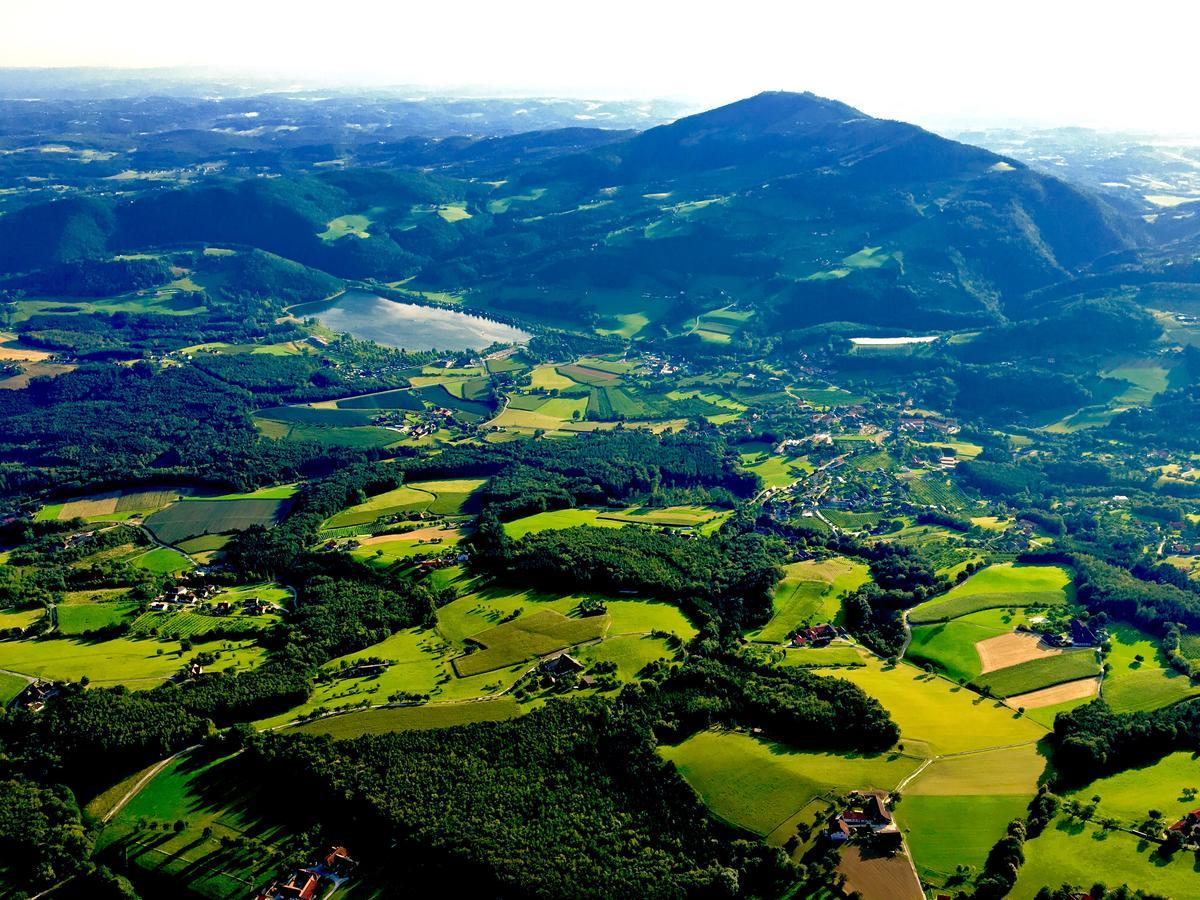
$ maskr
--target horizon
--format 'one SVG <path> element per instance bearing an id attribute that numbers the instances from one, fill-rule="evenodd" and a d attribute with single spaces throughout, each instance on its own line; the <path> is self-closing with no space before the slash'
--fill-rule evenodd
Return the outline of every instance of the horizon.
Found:
<path id="1" fill-rule="evenodd" d="M 619 0 L 602 19 L 537 0 L 525 0 L 518 14 L 467 1 L 437 10 L 395 9 L 370 1 L 356 12 L 330 21 L 313 2 L 293 4 L 286 19 L 267 9 L 214 0 L 203 17 L 164 14 L 145 0 L 117 0 L 100 8 L 81 4 L 64 19 L 61 11 L 27 7 L 9 11 L 0 47 L 6 70 L 103 69 L 129 72 L 188 71 L 213 77 L 290 83 L 308 90 L 387 90 L 414 88 L 450 96 L 555 97 L 595 100 L 666 100 L 700 111 L 770 90 L 807 91 L 844 102 L 872 116 L 909 121 L 938 131 L 1014 127 L 1077 127 L 1165 135 L 1200 135 L 1200 117 L 1189 102 L 1190 25 L 1200 24 L 1200 13 L 1149 0 L 1136 21 L 1107 13 L 1120 8 L 1111 3 L 1088 6 L 1086 20 L 1075 15 L 1076 4 L 1045 9 L 1027 0 L 1008 5 L 1005 15 L 937 0 L 913 10 L 873 1 L 865 4 L 858 19 L 872 23 L 844 42 L 845 15 L 824 5 L 782 11 L 753 0 L 733 16 L 707 4 L 688 17 Z"/>

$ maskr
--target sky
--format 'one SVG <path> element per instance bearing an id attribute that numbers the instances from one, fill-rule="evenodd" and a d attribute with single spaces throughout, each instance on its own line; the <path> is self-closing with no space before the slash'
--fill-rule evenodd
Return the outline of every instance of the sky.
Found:
<path id="1" fill-rule="evenodd" d="M 1200 6 L 1184 2 L 1080 0 L 861 0 L 857 2 L 658 0 L 385 0 L 210 0 L 189 4 L 170 0 L 0 0 L 0 66 L 194 66 L 290 79 L 306 87 L 342 85 L 411 85 L 483 95 L 535 94 L 610 99 L 661 97 L 682 100 L 700 109 L 766 90 L 808 90 L 848 102 L 871 114 L 912 121 L 934 128 L 1009 125 L 1073 125 L 1200 135 L 1194 58 Z"/>

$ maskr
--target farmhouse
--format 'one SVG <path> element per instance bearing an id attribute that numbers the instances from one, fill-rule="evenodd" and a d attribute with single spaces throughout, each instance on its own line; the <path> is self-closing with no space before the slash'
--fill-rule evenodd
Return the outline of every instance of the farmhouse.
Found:
<path id="1" fill-rule="evenodd" d="M 585 666 L 564 651 L 548 657 L 541 664 L 541 669 L 549 675 L 556 677 L 577 673 L 584 670 Z"/>
<path id="2" fill-rule="evenodd" d="M 1094 646 L 1100 642 L 1096 632 L 1091 628 L 1080 620 L 1076 618 L 1071 620 L 1070 625 L 1071 643 L 1078 646 Z"/>
<path id="3" fill-rule="evenodd" d="M 56 696 L 59 692 L 58 686 L 50 682 L 37 680 L 28 685 L 12 702 L 13 706 L 23 708 L 32 712 L 39 712 L 45 705 L 46 701 Z"/>
<path id="4" fill-rule="evenodd" d="M 849 805 L 833 821 L 827 835 L 830 840 L 839 843 L 847 840 L 856 835 L 870 835 L 889 843 L 901 844 L 902 835 L 886 805 L 886 795 L 881 792 L 871 791 L 862 794 L 858 793 L 851 794 Z"/>
<path id="5" fill-rule="evenodd" d="M 1200 844 L 1200 809 L 1195 809 L 1169 827 L 1169 831 L 1181 833 L 1186 844 Z"/>
<path id="6" fill-rule="evenodd" d="M 274 883 L 264 891 L 260 892 L 257 896 L 257 900 L 313 900 L 317 895 L 321 880 L 321 876 L 317 872 L 304 869 L 297 869 L 285 880 Z"/>
<path id="7" fill-rule="evenodd" d="M 797 647 L 808 645 L 815 646 L 825 646 L 837 636 L 837 629 L 829 623 L 824 623 L 819 625 L 802 629 L 795 634 L 792 639 L 792 644 Z"/>
<path id="8" fill-rule="evenodd" d="M 345 877 L 357 867 L 358 863 L 350 857 L 346 848 L 341 846 L 336 846 L 329 849 L 327 853 L 320 860 L 321 868 L 337 877 Z"/>

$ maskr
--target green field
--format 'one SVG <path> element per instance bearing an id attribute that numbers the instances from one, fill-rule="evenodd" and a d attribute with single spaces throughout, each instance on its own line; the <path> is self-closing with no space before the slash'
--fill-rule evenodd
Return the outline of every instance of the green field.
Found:
<path id="1" fill-rule="evenodd" d="M 787 565 L 784 569 L 784 577 L 776 587 L 772 600 L 774 613 L 772 619 L 759 631 L 750 635 L 752 640 L 773 643 L 785 641 L 798 625 L 805 623 L 838 622 L 841 617 L 840 595 L 854 590 L 869 580 L 868 568 L 863 564 L 843 558 L 833 558 L 819 561 L 812 560 Z"/>
<path id="2" fill-rule="evenodd" d="M 1008 697 L 1095 675 L 1100 671 L 1096 656 L 1092 650 L 1081 650 L 1047 656 L 993 671 L 977 679 L 978 683 L 1000 697 Z"/>
<path id="3" fill-rule="evenodd" d="M 506 696 L 484 702 L 465 702 L 363 710 L 319 719 L 289 728 L 293 732 L 328 735 L 336 740 L 353 738 L 369 734 L 380 734 L 398 731 L 434 729 L 485 721 L 498 721 L 514 717 L 520 713 L 519 705 L 511 698 Z"/>
<path id="4" fill-rule="evenodd" d="M 974 645 L 979 641 L 1011 632 L 1012 625 L 992 621 L 995 612 L 1004 612 L 988 610 L 938 624 L 914 626 L 912 630 L 912 641 L 905 657 L 916 663 L 932 663 L 943 673 L 954 680 L 963 679 L 973 681 L 980 675 L 982 663 Z"/>
<path id="5" fill-rule="evenodd" d="M 454 660 L 455 671 L 462 677 L 481 674 L 533 659 L 573 645 L 600 638 L 606 629 L 605 616 L 571 619 L 553 610 L 546 609 L 476 634 L 471 637 L 472 642 L 484 648 Z"/>
<path id="6" fill-rule="evenodd" d="M 702 731 L 677 746 L 660 746 L 660 753 L 674 765 L 717 817 L 764 837 L 774 835 L 778 844 L 789 838 L 802 810 L 823 795 L 844 793 L 848 790 L 874 788 L 888 791 L 918 768 L 920 760 L 897 753 L 870 755 L 803 752 L 736 732 Z"/>
<path id="7" fill-rule="evenodd" d="M 175 574 L 193 569 L 193 565 L 185 556 L 172 550 L 164 548 L 155 548 L 132 559 L 131 562 L 135 565 L 157 574 Z"/>
<path id="8" fill-rule="evenodd" d="M 1102 687 L 1103 698 L 1117 712 L 1129 712 L 1151 710 L 1166 706 L 1200 694 L 1200 686 L 1194 685 L 1189 678 L 1168 665 L 1154 638 L 1134 627 L 1118 623 L 1108 625 L 1111 649 L 1105 661 L 1111 665 L 1111 670 L 1106 674 Z"/>
<path id="9" fill-rule="evenodd" d="M 995 701 L 987 700 L 970 691 L 904 663 L 891 667 L 872 657 L 866 657 L 866 667 L 839 669 L 837 675 L 858 685 L 881 702 L 901 729 L 903 743 L 907 751 L 926 754 L 944 754 L 998 747 L 1038 740 L 1045 735 L 1046 729 L 1025 718 L 1015 717 L 1012 711 Z"/>
<path id="10" fill-rule="evenodd" d="M 150 688 L 177 672 L 186 660 L 177 644 L 148 640 L 119 638 L 98 642 L 54 638 L 50 639 L 0 642 L 0 668 L 49 680 L 77 680 L 86 674 L 94 685 L 124 684 L 134 688 Z M 264 656 L 263 649 L 246 642 L 238 642 L 233 650 L 223 651 L 221 657 L 210 669 L 250 668 L 258 664 Z"/>
<path id="11" fill-rule="evenodd" d="M 97 851 L 136 868 L 181 879 L 196 895 L 221 898 L 246 896 L 251 887 L 269 880 L 281 865 L 283 855 L 271 845 L 284 834 L 278 823 L 259 817 L 254 779 L 237 768 L 237 758 L 214 760 L 184 756 L 169 764 L 123 807 L 97 838 Z M 222 839 L 252 838 L 253 845 L 222 844 Z M 139 830 L 139 823 L 152 821 L 163 830 Z M 186 824 L 179 832 L 169 826 L 179 820 Z"/>
<path id="12" fill-rule="evenodd" d="M 424 511 L 436 500 L 432 493 L 409 486 L 402 486 L 393 490 L 372 496 L 365 502 L 348 508 L 338 513 L 324 523 L 323 528 L 337 528 L 370 523 L 380 518 L 405 512 Z"/>
<path id="13" fill-rule="evenodd" d="M 461 515 L 471 512 L 471 501 L 474 494 L 486 483 L 486 479 L 474 478 L 456 479 L 416 482 L 409 485 L 410 488 L 432 494 L 435 498 L 428 508 L 428 512 L 437 515 Z"/>
<path id="14" fill-rule="evenodd" d="M 19 694 L 23 691 L 28 683 L 26 679 L 17 676 L 4 673 L 0 673 L 0 707 L 6 706 L 10 702 Z"/>
<path id="15" fill-rule="evenodd" d="M 945 621 L 971 613 L 993 608 L 1067 604 L 1074 601 L 1074 586 L 1067 570 L 1058 566 L 1026 565 L 1014 563 L 1000 563 L 989 567 L 975 574 L 943 595 L 920 605 L 911 610 L 908 617 L 911 624 L 918 624 Z"/>
<path id="16" fill-rule="evenodd" d="M 742 453 L 741 458 L 743 467 L 757 474 L 762 478 L 764 487 L 771 488 L 787 487 L 797 482 L 806 474 L 811 472 L 813 468 L 804 457 L 771 455 L 766 453 Z"/>
<path id="17" fill-rule="evenodd" d="M 499 587 L 475 588 L 466 580 L 454 585 L 467 593 L 439 610 L 436 629 L 407 629 L 365 649 L 334 660 L 322 668 L 333 675 L 365 658 L 376 657 L 392 662 L 384 673 L 368 677 L 337 677 L 319 682 L 310 700 L 302 706 L 259 724 L 272 727 L 320 709 L 329 711 L 354 708 L 363 703 L 382 705 L 394 692 L 428 694 L 435 703 L 492 697 L 509 688 L 530 665 L 527 655 L 532 644 L 537 652 L 551 653 L 581 635 L 584 641 L 604 634 L 605 640 L 571 650 L 585 664 L 607 660 L 618 663 L 618 679 L 629 680 L 649 661 L 671 655 L 662 639 L 647 637 L 652 630 L 673 633 L 688 641 L 697 632 L 675 605 L 609 598 L 607 615 L 587 618 L 573 618 L 581 596 L 518 591 Z M 570 631 L 523 636 L 533 618 L 535 627 L 548 610 L 558 623 L 583 624 L 588 633 Z M 490 668 L 501 655 L 486 649 L 463 657 L 469 638 L 490 639 L 512 659 L 501 668 Z M 471 673 L 459 676 L 458 664 L 466 660 Z M 515 613 L 519 616 L 507 623 L 503 622 Z"/>
<path id="18" fill-rule="evenodd" d="M 146 525 L 161 542 L 170 543 L 201 535 L 244 530 L 254 525 L 273 525 L 281 513 L 283 501 L 275 498 L 264 497 L 255 499 L 221 500 L 182 500 L 154 513 L 145 520 Z"/>
<path id="19" fill-rule="evenodd" d="M 906 794 L 896 810 L 895 817 L 904 833 L 919 875 L 926 880 L 941 881 L 954 873 L 959 864 L 976 871 L 981 868 L 991 848 L 1004 833 L 1009 822 L 1026 814 L 1030 796 L 1005 795 L 917 796 Z"/>
<path id="20" fill-rule="evenodd" d="M 1010 897 L 1022 900 L 1033 898 L 1041 887 L 1049 885 L 1073 884 L 1084 890 L 1096 882 L 1103 882 L 1110 886 L 1125 884 L 1177 900 L 1196 896 L 1197 875 L 1195 856 L 1182 851 L 1169 860 L 1159 854 L 1157 844 L 1120 831 L 1105 832 L 1097 824 L 1072 822 L 1060 815 L 1043 833 L 1024 844 L 1025 861 Z"/>
<path id="21" fill-rule="evenodd" d="M 84 602 L 58 604 L 57 609 L 59 630 L 63 635 L 71 636 L 133 620 L 141 611 L 142 605 L 139 601 L 113 600 L 93 603 Z"/>
<path id="22" fill-rule="evenodd" d="M 15 628 L 25 629 L 40 619 L 45 614 L 45 610 L 40 606 L 17 610 L 5 608 L 0 610 L 0 630 Z"/>

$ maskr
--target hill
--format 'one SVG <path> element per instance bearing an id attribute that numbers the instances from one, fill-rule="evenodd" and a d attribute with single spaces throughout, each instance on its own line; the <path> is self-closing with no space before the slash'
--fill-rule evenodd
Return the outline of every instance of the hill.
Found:
<path id="1" fill-rule="evenodd" d="M 155 245 L 222 242 L 258 247 L 339 276 L 393 281 L 413 276 L 442 288 L 474 291 L 475 302 L 527 316 L 620 330 L 632 314 L 679 334 L 696 315 L 734 299 L 758 314 L 753 325 L 768 334 L 834 320 L 917 329 L 981 325 L 1022 316 L 1027 293 L 1075 277 L 1099 257 L 1128 249 L 1134 232 L 1114 209 L 1088 193 L 986 150 L 951 141 L 905 123 L 874 118 L 842 103 L 808 94 L 766 93 L 638 133 L 572 128 L 501 137 L 381 142 L 388 166 L 259 179 L 209 181 L 198 187 L 140 192 L 127 200 L 71 200 L 34 205 L 0 218 L 0 268 L 10 272 Z M 559 301 L 549 310 L 538 292 L 554 288 Z"/>

